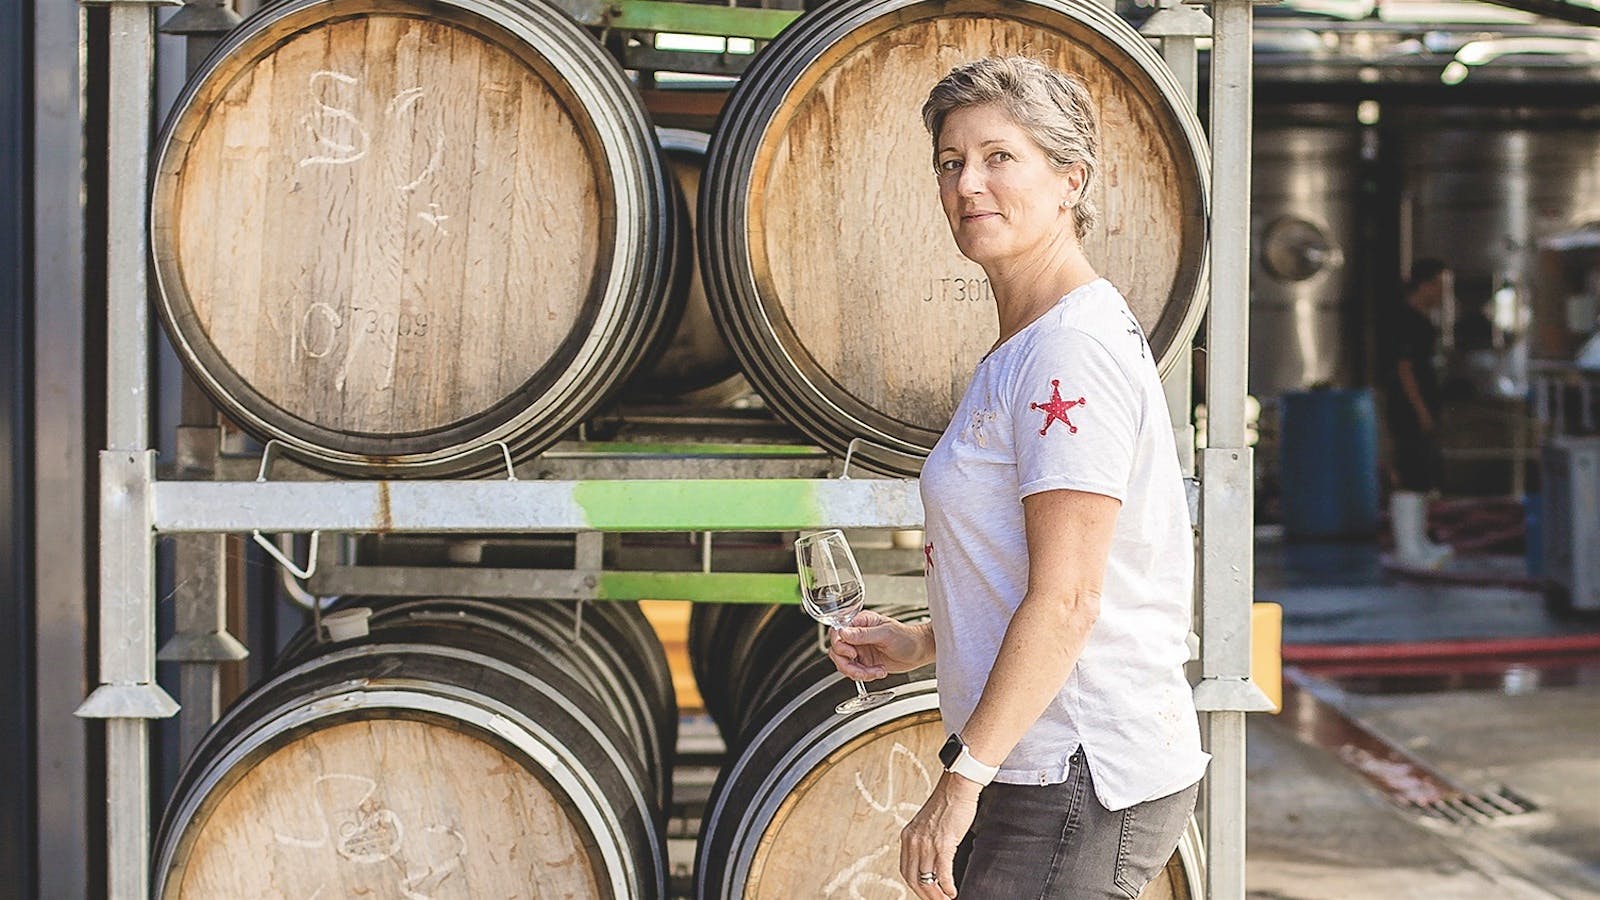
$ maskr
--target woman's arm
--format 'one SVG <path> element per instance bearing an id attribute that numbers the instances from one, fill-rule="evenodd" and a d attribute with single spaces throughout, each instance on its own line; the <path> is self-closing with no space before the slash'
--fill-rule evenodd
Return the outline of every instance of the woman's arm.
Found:
<path id="1" fill-rule="evenodd" d="M 1107 496 L 1075 490 L 1048 490 L 1023 499 L 1029 567 L 1027 593 L 1009 625 L 979 703 L 963 729 L 962 736 L 974 758 L 989 765 L 1000 765 L 1061 689 L 1081 653 L 1098 615 L 1101 590 L 1120 501 Z"/>
<path id="2" fill-rule="evenodd" d="M 979 703 L 961 732 L 970 752 L 979 762 L 999 766 L 1060 690 L 1082 652 L 1098 614 L 1101 588 L 1120 500 L 1099 494 L 1058 488 L 1033 494 L 1023 499 L 1029 568 L 1027 595 L 1012 618 Z M 948 771 L 941 776 L 927 802 L 902 832 L 900 872 L 920 897 L 955 896 L 952 868 L 954 852 L 975 818 L 980 785 Z M 936 873 L 936 885 L 924 885 L 916 879 L 923 872 Z"/>

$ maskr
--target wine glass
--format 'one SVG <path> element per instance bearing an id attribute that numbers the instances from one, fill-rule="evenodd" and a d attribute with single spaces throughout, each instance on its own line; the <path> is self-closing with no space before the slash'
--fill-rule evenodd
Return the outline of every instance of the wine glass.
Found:
<path id="1" fill-rule="evenodd" d="M 805 535 L 794 542 L 803 608 L 812 618 L 823 624 L 837 628 L 847 626 L 864 607 L 864 583 L 843 531 L 835 529 Z M 836 713 L 849 714 L 876 707 L 894 697 L 892 689 L 868 693 L 862 681 L 854 681 L 858 696 L 837 704 Z"/>

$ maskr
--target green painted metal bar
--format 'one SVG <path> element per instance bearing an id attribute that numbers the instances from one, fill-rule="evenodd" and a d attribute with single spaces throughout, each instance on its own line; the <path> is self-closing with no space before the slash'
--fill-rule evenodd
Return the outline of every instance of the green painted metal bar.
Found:
<path id="1" fill-rule="evenodd" d="M 432 533 L 489 532 L 514 533 L 594 531 L 783 531 L 814 528 L 920 528 L 923 515 L 916 482 L 910 479 L 669 479 L 570 481 L 223 482 L 159 482 L 154 485 L 154 528 L 158 533 L 263 532 Z"/>
<path id="2" fill-rule="evenodd" d="M 640 599 L 689 600 L 700 602 L 773 604 L 794 604 L 799 602 L 798 579 L 793 573 L 677 572 L 634 572 L 608 571 L 601 574 L 597 590 L 597 600 L 635 600 Z"/>
<path id="3" fill-rule="evenodd" d="M 624 482 L 620 481 L 586 481 L 576 483 L 572 496 L 595 528 L 606 530 L 704 530 L 703 523 L 717 522 L 722 530 L 783 530 L 783 523 L 826 521 L 810 482 L 777 480 L 760 482 L 729 480 Z"/>
<path id="4" fill-rule="evenodd" d="M 776 572 L 549 569 L 457 568 L 406 566 L 334 566 L 318 570 L 307 586 L 318 595 L 362 595 L 396 597 L 458 596 L 531 601 L 595 600 L 600 601 L 675 600 L 724 603 L 789 604 L 799 601 L 797 576 L 792 572 Z M 925 586 L 922 575 L 866 575 L 868 604 L 925 603 Z"/>
<path id="5" fill-rule="evenodd" d="M 801 15 L 800 11 L 735 7 L 656 0 L 619 0 L 610 6 L 605 23 L 607 27 L 628 30 L 753 38 L 769 41 Z"/>

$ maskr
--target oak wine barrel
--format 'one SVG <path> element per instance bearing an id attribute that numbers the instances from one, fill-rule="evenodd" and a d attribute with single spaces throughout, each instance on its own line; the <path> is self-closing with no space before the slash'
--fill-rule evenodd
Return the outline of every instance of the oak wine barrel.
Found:
<path id="1" fill-rule="evenodd" d="M 982 269 L 959 255 L 940 208 L 929 139 L 919 117 L 928 90 L 955 65 L 990 55 L 1025 54 L 1082 76 L 1099 106 L 1101 174 L 1090 188 L 1103 219 L 1086 240 L 1087 256 L 1128 298 L 1164 371 L 1184 352 L 1200 318 L 1207 257 L 1208 155 L 1201 129 L 1177 83 L 1148 42 L 1103 4 L 1080 0 L 839 0 L 796 21 L 755 58 L 718 121 L 701 201 L 697 246 L 713 311 L 752 383 L 773 409 L 820 444 L 842 454 L 852 439 L 863 438 L 854 457 L 869 467 L 892 474 L 915 474 L 947 423 L 976 363 L 997 336 L 992 296 Z"/>
<path id="2" fill-rule="evenodd" d="M 581 613 L 571 603 L 551 601 L 512 602 L 480 599 L 439 597 L 404 599 L 352 597 L 344 600 L 328 612 L 355 607 L 370 608 L 369 628 L 440 625 L 503 631 L 557 663 L 604 707 L 610 719 L 625 728 L 631 746 L 639 748 L 654 786 L 654 798 L 660 810 L 670 809 L 671 785 L 670 773 L 677 742 L 678 710 L 665 649 L 636 602 L 587 603 Z M 325 647 L 310 628 L 300 632 L 281 654 L 285 662 L 312 656 Z"/>
<path id="3" fill-rule="evenodd" d="M 752 711 L 750 696 L 761 690 L 788 658 L 805 646 L 805 639 L 816 634 L 816 624 L 797 607 L 772 605 L 697 603 L 691 611 L 687 643 L 692 669 L 707 712 L 729 747 L 735 744 L 742 731 L 744 716 Z"/>
<path id="4" fill-rule="evenodd" d="M 239 700 L 206 736 L 180 778 L 156 840 L 155 894 L 163 898 L 290 896 L 632 898 L 665 896 L 666 864 L 662 811 L 647 749 L 594 691 L 595 675 L 583 653 L 564 653 L 506 618 L 441 601 L 441 615 L 427 615 L 409 602 L 389 614 L 379 600 L 368 638 L 332 644 L 299 639 L 280 673 Z M 601 640 L 600 628 L 590 628 L 581 640 Z"/>
<path id="5" fill-rule="evenodd" d="M 716 326 L 708 303 L 698 263 L 692 251 L 692 238 L 710 136 L 704 132 L 657 126 L 655 132 L 675 196 L 681 201 L 680 230 L 692 237 L 684 242 L 687 253 L 679 279 L 673 286 L 671 301 L 679 312 L 677 324 L 665 346 L 637 371 L 624 393 L 623 399 L 672 403 L 691 406 L 720 406 L 749 391 L 748 382 L 741 376 L 737 358 Z"/>
<path id="6" fill-rule="evenodd" d="M 504 440 L 518 454 L 543 448 L 583 419 L 670 335 L 669 288 L 688 254 L 654 136 L 636 92 L 604 49 L 554 5 L 538 0 L 287 0 L 258 10 L 218 46 L 180 94 L 160 139 L 153 177 L 151 239 L 161 317 L 184 364 L 230 417 L 260 438 L 274 438 L 313 466 L 350 474 L 443 475 L 500 465 L 489 444 Z"/>
<path id="7" fill-rule="evenodd" d="M 906 896 L 899 874 L 899 833 L 929 795 L 942 769 L 936 755 L 945 738 L 932 667 L 874 682 L 872 688 L 892 687 L 897 695 L 886 704 L 852 715 L 838 715 L 833 707 L 855 691 L 818 650 L 815 625 L 796 607 L 727 607 L 706 614 L 691 648 L 710 652 L 697 668 L 707 674 L 702 687 L 738 689 L 748 709 L 724 711 L 740 725 L 722 730 L 731 756 L 707 800 L 696 858 L 696 896 L 704 900 L 760 900 L 801 897 L 889 900 Z M 1195 900 L 1203 895 L 1198 830 L 1192 821 L 1172 859 L 1140 896 L 1146 900 Z M 907 622 L 927 615 L 923 608 L 881 608 L 884 614 Z M 770 638 L 786 632 L 790 646 L 775 650 Z M 746 634 L 728 635 L 729 628 L 741 625 Z M 725 642 L 710 648 L 713 633 Z"/>

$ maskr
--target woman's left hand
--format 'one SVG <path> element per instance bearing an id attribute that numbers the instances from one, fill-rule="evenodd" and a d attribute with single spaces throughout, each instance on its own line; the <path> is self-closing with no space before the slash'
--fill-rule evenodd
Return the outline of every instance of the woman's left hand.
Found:
<path id="1" fill-rule="evenodd" d="M 945 773 L 935 787 L 931 796 L 901 833 L 900 872 L 916 897 L 926 900 L 943 900 L 957 895 L 953 872 L 953 863 L 956 850 L 974 821 L 981 787 L 962 776 Z M 931 871 L 938 877 L 935 883 L 923 883 L 918 876 Z"/>

